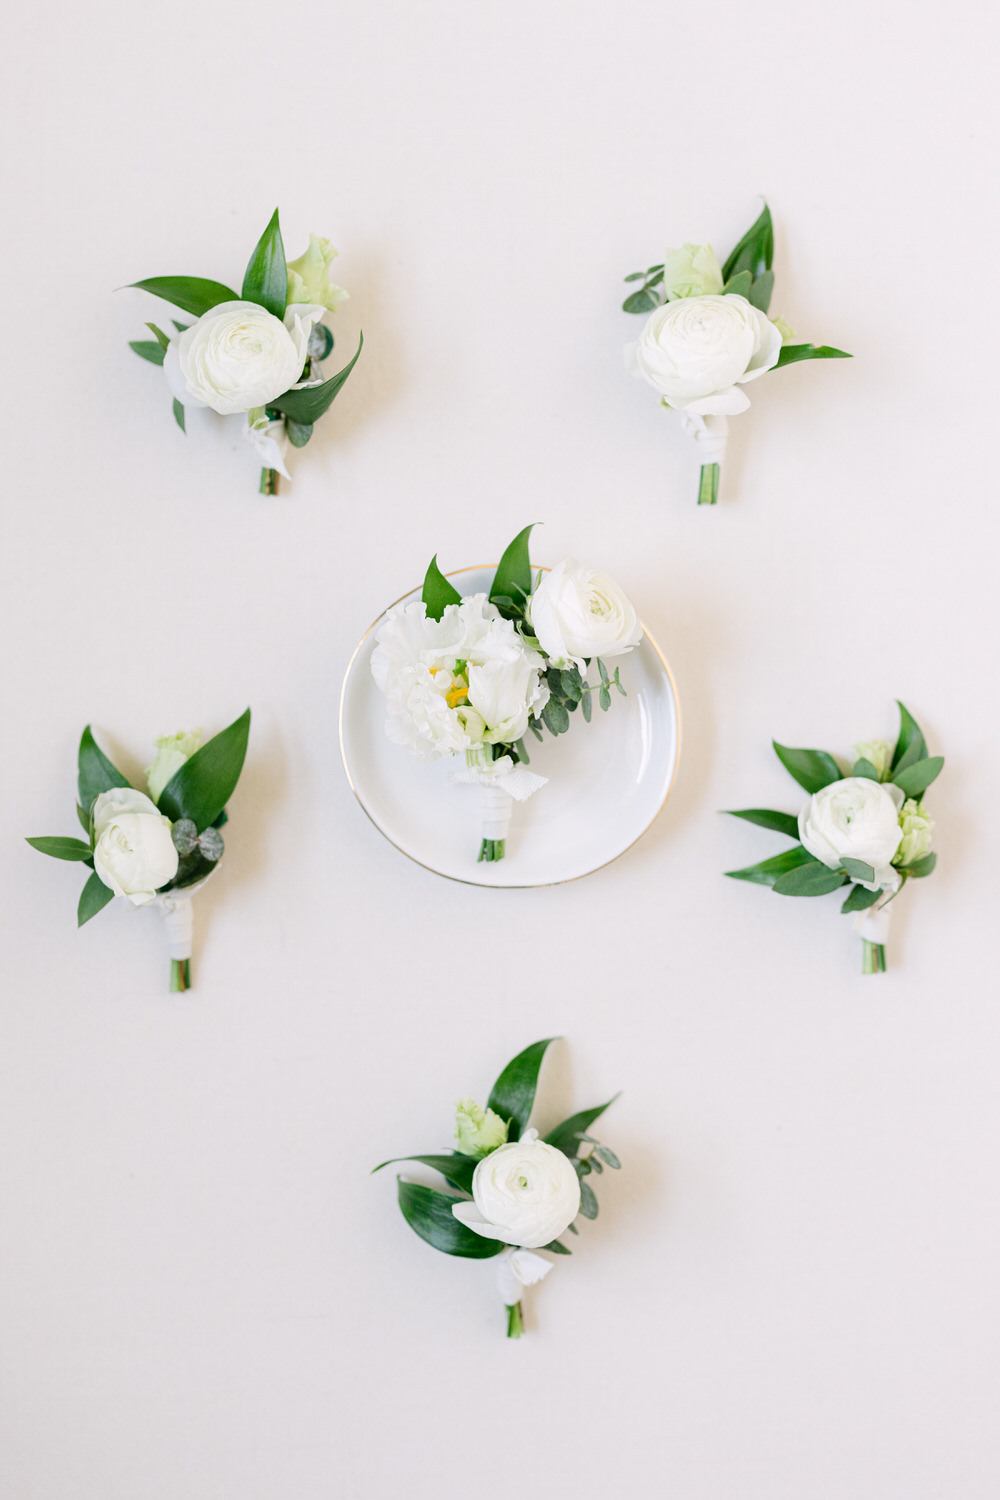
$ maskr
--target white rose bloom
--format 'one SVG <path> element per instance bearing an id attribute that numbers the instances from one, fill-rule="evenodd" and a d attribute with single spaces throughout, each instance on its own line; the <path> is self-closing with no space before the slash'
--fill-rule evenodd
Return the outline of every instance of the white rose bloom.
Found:
<path id="1" fill-rule="evenodd" d="M 463 1201 L 453 1205 L 452 1213 L 466 1226 L 482 1236 L 525 1248 L 538 1248 L 559 1237 L 580 1212 L 580 1187 L 577 1173 L 564 1153 L 538 1139 L 538 1132 L 530 1128 L 519 1141 L 495 1149 L 476 1166 L 472 1184 L 473 1202 Z"/>
<path id="2" fill-rule="evenodd" d="M 668 301 L 651 314 L 637 343 L 628 347 L 625 353 L 634 373 L 646 379 L 660 393 L 670 407 L 701 415 L 735 415 L 750 406 L 745 392 L 737 388 L 761 375 L 776 364 L 782 345 L 781 332 L 767 317 L 742 296 L 730 294 L 697 296 Z"/>
<path id="3" fill-rule="evenodd" d="M 663 287 L 665 295 L 670 300 L 722 293 L 724 280 L 715 252 L 710 244 L 700 245 L 686 243 L 681 248 L 669 249 L 664 254 Z"/>
<path id="4" fill-rule="evenodd" d="M 164 369 L 172 394 L 185 405 L 206 405 L 224 416 L 262 407 L 298 384 L 305 364 L 309 334 L 326 309 L 316 304 L 289 304 L 283 322 L 254 302 L 241 300 L 219 303 L 170 341 L 164 357 Z"/>
<path id="5" fill-rule="evenodd" d="M 541 676 L 545 663 L 541 654 L 527 647 L 511 622 L 504 619 L 483 593 L 446 607 L 439 622 L 428 618 L 422 601 L 391 609 L 376 636 L 377 645 L 371 659 L 372 676 L 387 699 L 386 732 L 390 740 L 406 747 L 425 761 L 471 749 L 484 743 L 513 743 L 525 733 L 531 712 L 540 713 L 550 693 Z"/>
<path id="6" fill-rule="evenodd" d="M 896 890 L 901 879 L 890 864 L 903 836 L 897 816 L 905 798 L 903 792 L 892 783 L 881 784 L 865 778 L 848 777 L 830 784 L 812 796 L 799 815 L 799 836 L 808 852 L 832 869 L 838 868 L 845 857 L 863 861 L 874 868 L 873 882 L 858 882 L 870 890 Z"/>
<path id="7" fill-rule="evenodd" d="M 586 659 L 598 657 L 605 659 L 625 654 L 640 643 L 643 631 L 634 608 L 619 587 L 606 576 L 569 559 L 560 563 L 543 577 L 528 605 L 528 623 L 546 654 L 557 665 L 576 664 L 583 672 Z"/>
<path id="8" fill-rule="evenodd" d="M 99 795 L 92 807 L 95 839 L 94 862 L 95 870 L 102 882 L 117 896 L 126 896 L 135 905 L 145 905 L 153 899 L 157 890 L 169 882 L 177 873 L 179 857 L 171 838 L 171 821 L 159 812 L 153 801 L 144 794 L 128 787 L 112 789 Z"/>

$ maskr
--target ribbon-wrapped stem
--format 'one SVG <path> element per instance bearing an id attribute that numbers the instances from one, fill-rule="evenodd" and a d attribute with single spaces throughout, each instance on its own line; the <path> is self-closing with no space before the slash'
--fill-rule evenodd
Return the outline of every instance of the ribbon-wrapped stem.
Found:
<path id="1" fill-rule="evenodd" d="M 455 783 L 477 784 L 481 789 L 481 843 L 477 862 L 497 862 L 505 857 L 507 832 L 509 828 L 514 800 L 524 802 L 545 783 L 546 779 L 531 772 L 523 765 L 515 763 L 512 755 L 506 751 L 496 760 L 492 759 L 493 746 L 477 746 L 465 752 L 466 770 L 452 773 L 451 780 Z"/>
<path id="2" fill-rule="evenodd" d="M 724 458 L 728 434 L 728 422 L 726 417 L 712 414 L 705 416 L 685 410 L 680 413 L 683 430 L 693 441 L 701 461 L 698 505 L 712 505 L 717 504 L 721 464 Z"/>
<path id="3" fill-rule="evenodd" d="M 895 893 L 883 892 L 878 902 L 871 907 L 855 914 L 854 927 L 863 940 L 862 973 L 866 975 L 886 972 L 885 945 L 888 937 L 891 914 L 891 902 Z"/>
<path id="4" fill-rule="evenodd" d="M 507 1307 L 507 1338 L 518 1339 L 524 1331 L 523 1315 L 521 1302 L 519 1301 Z"/>
<path id="5" fill-rule="evenodd" d="M 876 943 L 864 938 L 863 943 L 863 954 L 862 973 L 866 975 L 886 972 L 885 946 L 881 943 Z"/>

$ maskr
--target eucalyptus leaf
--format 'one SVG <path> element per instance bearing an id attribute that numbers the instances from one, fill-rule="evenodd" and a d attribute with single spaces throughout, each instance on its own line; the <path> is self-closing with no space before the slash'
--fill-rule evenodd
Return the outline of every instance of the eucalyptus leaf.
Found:
<path id="1" fill-rule="evenodd" d="M 314 424 L 310 423 L 303 424 L 295 422 L 290 419 L 285 420 L 285 429 L 290 443 L 297 448 L 303 448 L 309 441 L 314 431 Z"/>
<path id="2" fill-rule="evenodd" d="M 279 221 L 279 212 L 276 208 L 249 261 L 243 278 L 242 298 L 260 305 L 278 319 L 283 319 L 286 310 L 287 288 L 287 267 Z"/>
<path id="3" fill-rule="evenodd" d="M 181 431 L 186 433 L 186 429 L 185 408 L 178 398 L 174 398 L 172 404 L 173 415 L 175 420 Z"/>
<path id="4" fill-rule="evenodd" d="M 183 818 L 191 818 L 200 833 L 211 825 L 225 806 L 235 789 L 245 761 L 251 716 L 249 707 L 239 718 L 197 750 L 175 773 L 161 793 L 158 804 L 160 811 L 173 821 Z"/>
<path id="5" fill-rule="evenodd" d="M 813 897 L 827 894 L 843 885 L 848 877 L 838 871 L 831 870 L 817 861 L 788 872 L 775 881 L 773 888 L 775 893 L 786 896 L 799 897 Z"/>
<path id="6" fill-rule="evenodd" d="M 644 281 L 647 273 L 641 272 L 637 272 L 624 276 L 624 282 L 629 283 L 636 281 Z"/>
<path id="7" fill-rule="evenodd" d="M 318 386 L 297 390 L 289 390 L 268 404 L 299 425 L 314 424 L 329 408 L 348 378 L 356 363 L 362 349 L 364 340 L 361 333 L 356 352 L 348 364 L 339 372 Z"/>
<path id="8" fill-rule="evenodd" d="M 748 299 L 753 283 L 753 276 L 750 270 L 743 270 L 727 281 L 723 288 L 723 295 L 740 295 Z"/>
<path id="9" fill-rule="evenodd" d="M 567 708 L 554 697 L 550 697 L 541 714 L 542 721 L 555 737 L 569 729 L 570 722 Z"/>
<path id="10" fill-rule="evenodd" d="M 90 875 L 84 886 L 79 900 L 77 914 L 78 928 L 88 921 L 113 899 L 113 892 L 100 878 L 95 872 Z"/>
<path id="11" fill-rule="evenodd" d="M 775 751 L 785 768 L 806 791 L 813 794 L 825 786 L 843 778 L 843 773 L 835 759 L 825 751 L 788 747 L 772 741 Z"/>
<path id="12" fill-rule="evenodd" d="M 229 287 L 215 281 L 201 278 L 170 276 L 150 278 L 131 284 L 133 288 L 144 290 L 167 301 L 198 318 L 221 302 L 240 300 L 239 295 Z"/>
<path id="13" fill-rule="evenodd" d="M 851 776 L 857 778 L 869 779 L 877 782 L 881 779 L 877 770 L 873 764 L 865 757 L 860 757 L 854 764 L 851 771 Z"/>
<path id="14" fill-rule="evenodd" d="M 458 1200 L 448 1195 L 422 1185 L 407 1182 L 400 1178 L 398 1184 L 398 1199 L 401 1210 L 408 1224 L 419 1236 L 436 1249 L 450 1255 L 473 1259 L 493 1258 L 505 1248 L 502 1242 L 479 1235 L 462 1224 L 452 1213 L 452 1207 Z"/>
<path id="15" fill-rule="evenodd" d="M 918 798 L 937 777 L 943 767 L 944 757 L 936 756 L 923 759 L 901 771 L 896 771 L 891 779 L 904 793 L 907 798 Z"/>
<path id="16" fill-rule="evenodd" d="M 773 225 L 769 209 L 765 201 L 762 212 L 750 228 L 736 245 L 722 268 L 724 282 L 728 282 L 733 276 L 747 269 L 754 277 L 759 277 L 771 269 L 774 250 Z"/>
<path id="17" fill-rule="evenodd" d="M 441 620 L 446 606 L 461 603 L 461 595 L 441 572 L 435 555 L 428 566 L 422 589 L 422 599 L 425 605 L 427 619 Z"/>
<path id="18" fill-rule="evenodd" d="M 609 689 L 603 681 L 598 692 L 598 699 L 601 710 L 606 712 L 610 709 L 611 703 L 611 698 Z"/>
<path id="19" fill-rule="evenodd" d="M 78 754 L 78 794 L 80 806 L 89 814 L 97 796 L 115 787 L 128 787 L 130 783 L 98 748 L 89 725 L 82 733 Z"/>
<path id="20" fill-rule="evenodd" d="M 802 866 L 819 863 L 800 843 L 778 855 L 750 866 L 737 870 L 725 872 L 728 877 L 773 887 L 778 879 Z"/>
<path id="21" fill-rule="evenodd" d="M 155 365 L 162 366 L 165 355 L 165 351 L 159 342 L 154 340 L 140 340 L 136 341 L 129 341 L 129 347 L 139 356 Z"/>
<path id="22" fill-rule="evenodd" d="M 873 882 L 875 878 L 875 871 L 871 864 L 861 860 L 844 856 L 841 860 L 841 867 L 853 881 Z"/>
<path id="23" fill-rule="evenodd" d="M 572 1253 L 567 1247 L 557 1240 L 552 1240 L 540 1248 L 555 1254 L 562 1255 L 571 1255 Z"/>
<path id="24" fill-rule="evenodd" d="M 848 914 L 867 909 L 874 905 L 884 893 L 880 890 L 870 891 L 860 884 L 854 884 L 841 907 L 842 914 Z"/>
<path id="25" fill-rule="evenodd" d="M 925 856 L 906 867 L 904 873 L 915 878 L 923 878 L 931 874 L 936 865 L 937 855 L 934 851 Z"/>
<path id="26" fill-rule="evenodd" d="M 548 1038 L 530 1045 L 509 1062 L 493 1085 L 487 1107 L 509 1123 L 508 1141 L 518 1141 L 527 1125 L 533 1106 L 539 1071 L 547 1048 L 555 1038 Z"/>
<path id="27" fill-rule="evenodd" d="M 630 294 L 622 303 L 622 310 L 631 314 L 643 314 L 651 312 L 661 305 L 658 294 L 645 285 L 644 287 Z"/>
<path id="28" fill-rule="evenodd" d="M 610 1167 L 617 1170 L 621 1168 L 621 1163 L 617 1156 L 609 1147 L 602 1145 L 598 1145 L 594 1151 L 594 1155 L 602 1160 Z"/>
<path id="29" fill-rule="evenodd" d="M 440 1173 L 454 1188 L 472 1195 L 472 1181 L 478 1159 L 461 1153 L 455 1152 L 450 1154 L 435 1154 L 413 1155 L 390 1159 L 373 1169 L 373 1174 L 392 1164 L 407 1161 L 415 1161 Z"/>
<path id="30" fill-rule="evenodd" d="M 505 607 L 499 602 L 505 598 L 523 601 L 532 593 L 532 578 L 529 547 L 530 535 L 535 523 L 531 523 L 520 531 L 504 551 L 494 576 L 489 595 L 490 600 L 505 614 Z"/>
<path id="31" fill-rule="evenodd" d="M 594 1192 L 588 1182 L 580 1181 L 580 1214 L 590 1220 L 597 1219 L 599 1210 L 598 1201 Z"/>
<path id="32" fill-rule="evenodd" d="M 26 842 L 39 852 L 60 860 L 73 861 L 82 861 L 91 859 L 93 851 L 90 844 L 75 838 L 57 836 L 27 837 Z"/>
<path id="33" fill-rule="evenodd" d="M 900 716 L 900 729 L 893 752 L 891 766 L 894 771 L 903 761 L 904 756 L 909 756 L 913 746 L 917 745 L 917 755 L 907 759 L 906 764 L 912 764 L 914 759 L 926 758 L 927 752 L 925 738 L 917 722 L 902 703 L 897 700 Z"/>
<path id="34" fill-rule="evenodd" d="M 592 695 L 589 691 L 585 691 L 582 695 L 580 702 L 581 710 L 584 720 L 589 723 L 592 718 Z"/>
<path id="35" fill-rule="evenodd" d="M 851 354 L 829 346 L 808 344 L 786 344 L 782 348 L 774 368 L 779 369 L 788 365 L 806 360 L 844 358 L 852 358 Z"/>
<path id="36" fill-rule="evenodd" d="M 603 1104 L 577 1113 L 567 1118 L 542 1137 L 546 1143 L 561 1151 L 568 1157 L 575 1157 L 578 1151 L 581 1137 L 589 1128 L 621 1095 L 617 1094 Z"/>
<path id="37" fill-rule="evenodd" d="M 768 269 L 754 280 L 752 287 L 747 296 L 751 304 L 766 314 L 769 308 L 774 286 L 774 272 Z"/>
<path id="38" fill-rule="evenodd" d="M 774 810 L 764 809 L 746 809 L 742 810 L 726 810 L 728 815 L 739 818 L 761 827 L 784 834 L 797 840 L 799 839 L 798 820 L 794 815 Z"/>

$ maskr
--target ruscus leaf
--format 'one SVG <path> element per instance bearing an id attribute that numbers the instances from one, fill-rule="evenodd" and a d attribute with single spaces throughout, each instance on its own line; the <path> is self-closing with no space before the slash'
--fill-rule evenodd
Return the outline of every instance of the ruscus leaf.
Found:
<path id="1" fill-rule="evenodd" d="M 806 360 L 852 358 L 851 354 L 829 346 L 807 344 L 783 345 L 774 368 L 779 369 L 788 365 Z"/>
<path id="2" fill-rule="evenodd" d="M 539 1072 L 546 1050 L 556 1038 L 548 1038 L 530 1045 L 509 1062 L 493 1085 L 487 1107 L 509 1123 L 508 1140 L 517 1141 L 527 1126 L 533 1106 Z"/>
<path id="3" fill-rule="evenodd" d="M 489 598 L 504 613 L 500 600 L 507 598 L 523 603 L 532 592 L 532 578 L 529 545 L 530 535 L 535 523 L 531 523 L 520 531 L 506 548 L 497 567 L 490 590 Z"/>
<path id="4" fill-rule="evenodd" d="M 240 300 L 239 295 L 229 287 L 215 281 L 201 278 L 168 276 L 150 278 L 131 284 L 133 288 L 144 290 L 183 309 L 197 318 L 222 302 Z"/>
<path id="5" fill-rule="evenodd" d="M 441 572 L 435 555 L 432 559 L 426 572 L 422 590 L 422 599 L 425 605 L 427 618 L 438 620 L 442 618 L 446 606 L 461 603 L 461 595 Z"/>
<path id="6" fill-rule="evenodd" d="M 376 1173 L 391 1164 L 409 1161 L 417 1162 L 438 1172 L 455 1188 L 471 1195 L 473 1174 L 478 1163 L 476 1158 L 455 1152 L 450 1154 L 436 1154 L 412 1155 L 389 1159 L 372 1170 Z"/>
<path id="7" fill-rule="evenodd" d="M 738 879 L 773 887 L 777 880 L 789 872 L 805 865 L 819 863 L 801 844 L 798 844 L 778 855 L 750 866 L 737 870 L 724 872 L 728 878 Z"/>
<path id="8" fill-rule="evenodd" d="M 843 873 L 829 869 L 817 861 L 788 872 L 775 881 L 773 888 L 775 893 L 786 896 L 799 897 L 812 897 L 826 894 L 842 886 L 847 878 Z"/>
<path id="9" fill-rule="evenodd" d="M 243 278 L 242 299 L 257 303 L 280 320 L 285 316 L 287 295 L 287 267 L 279 221 L 279 212 L 276 208 L 249 261 Z"/>
<path id="10" fill-rule="evenodd" d="M 797 818 L 793 815 L 769 809 L 745 809 L 743 810 L 726 810 L 727 814 L 744 820 L 761 827 L 784 834 L 797 840 L 799 835 Z"/>
<path id="11" fill-rule="evenodd" d="M 90 875 L 84 886 L 79 900 L 77 914 L 78 928 L 88 921 L 113 899 L 113 893 L 109 887 L 104 884 L 95 872 Z"/>
<path id="12" fill-rule="evenodd" d="M 765 202 L 762 212 L 757 219 L 736 245 L 722 268 L 723 280 L 727 283 L 735 274 L 747 269 L 754 277 L 759 277 L 771 269 L 774 250 L 773 225 L 769 208 Z"/>
<path id="13" fill-rule="evenodd" d="M 235 789 L 245 761 L 251 716 L 249 707 L 239 718 L 196 751 L 177 771 L 161 793 L 158 804 L 160 810 L 173 821 L 183 818 L 192 820 L 200 833 L 212 824 L 225 807 Z"/>
<path id="14" fill-rule="evenodd" d="M 78 754 L 78 794 L 80 806 L 89 814 L 97 796 L 115 787 L 128 787 L 129 783 L 98 747 L 88 725 L 82 733 Z"/>
<path id="15" fill-rule="evenodd" d="M 813 794 L 825 786 L 843 778 L 843 773 L 834 758 L 826 752 L 819 750 L 787 747 L 773 740 L 775 751 L 785 768 L 806 791 Z"/>
<path id="16" fill-rule="evenodd" d="M 920 760 L 915 764 L 893 774 L 892 780 L 904 793 L 907 798 L 918 798 L 937 777 L 944 765 L 944 757 L 936 756 Z"/>
<path id="17" fill-rule="evenodd" d="M 438 1250 L 451 1255 L 473 1259 L 491 1258 L 502 1252 L 504 1245 L 499 1241 L 479 1235 L 462 1224 L 452 1213 L 452 1207 L 458 1200 L 448 1195 L 422 1185 L 407 1182 L 400 1178 L 398 1184 L 398 1199 L 401 1210 L 408 1224 L 421 1238 Z"/>
<path id="18" fill-rule="evenodd" d="M 575 1157 L 578 1151 L 581 1137 L 589 1128 L 621 1095 L 617 1094 L 603 1104 L 577 1113 L 567 1118 L 542 1137 L 546 1143 L 553 1146 L 569 1157 Z"/>
<path id="19" fill-rule="evenodd" d="M 364 339 L 361 333 L 356 353 L 342 370 L 320 385 L 299 390 L 290 390 L 267 404 L 293 421 L 302 425 L 314 424 L 325 414 L 344 385 L 355 365 L 363 347 Z"/>
<path id="20" fill-rule="evenodd" d="M 69 861 L 80 861 L 89 860 L 93 853 L 90 844 L 75 838 L 56 836 L 46 837 L 27 837 L 26 842 L 40 852 L 54 858 Z"/>

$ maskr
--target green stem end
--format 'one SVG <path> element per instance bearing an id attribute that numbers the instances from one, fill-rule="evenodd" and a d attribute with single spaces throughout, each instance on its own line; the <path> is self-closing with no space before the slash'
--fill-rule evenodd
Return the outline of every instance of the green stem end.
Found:
<path id="1" fill-rule="evenodd" d="M 880 943 L 873 943 L 865 939 L 863 943 L 863 958 L 862 971 L 863 975 L 882 973 L 886 972 L 885 946 Z"/>
<path id="2" fill-rule="evenodd" d="M 190 958 L 186 959 L 172 959 L 169 989 L 170 993 L 180 993 L 191 989 L 190 964 Z"/>
<path id="3" fill-rule="evenodd" d="M 483 839 L 477 862 L 497 862 L 505 858 L 505 840 L 495 840 Z"/>
<path id="4" fill-rule="evenodd" d="M 279 492 L 279 475 L 277 470 L 268 468 L 262 468 L 261 473 L 259 491 L 261 495 L 276 496 Z"/>
<path id="5" fill-rule="evenodd" d="M 717 462 L 701 466 L 698 499 L 698 505 L 713 505 L 717 503 L 720 471 L 720 466 Z"/>
<path id="6" fill-rule="evenodd" d="M 524 1326 L 521 1302 L 507 1306 L 507 1338 L 518 1339 L 524 1331 Z"/>

